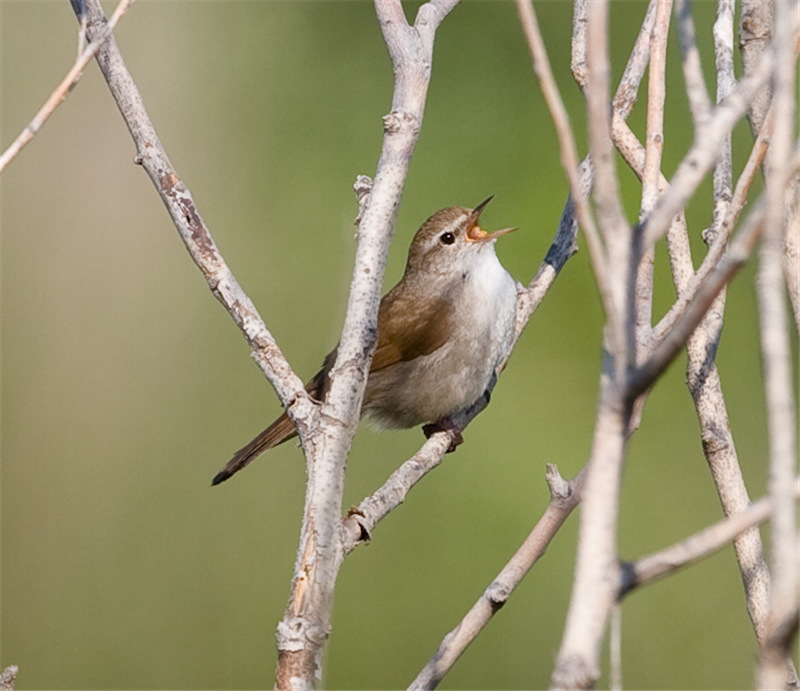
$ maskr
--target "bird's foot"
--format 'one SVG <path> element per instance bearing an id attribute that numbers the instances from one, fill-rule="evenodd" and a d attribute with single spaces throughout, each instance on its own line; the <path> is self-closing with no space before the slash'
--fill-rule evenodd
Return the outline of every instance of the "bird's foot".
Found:
<path id="1" fill-rule="evenodd" d="M 427 438 L 438 432 L 442 431 L 447 433 L 450 440 L 450 445 L 446 453 L 453 453 L 459 444 L 463 443 L 463 437 L 461 433 L 461 429 L 449 418 L 444 418 L 434 423 L 424 425 L 422 429 Z"/>

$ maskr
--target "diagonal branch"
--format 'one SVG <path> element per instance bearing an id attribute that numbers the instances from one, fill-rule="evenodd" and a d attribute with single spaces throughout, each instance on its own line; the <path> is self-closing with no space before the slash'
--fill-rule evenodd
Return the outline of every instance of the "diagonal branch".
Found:
<path id="1" fill-rule="evenodd" d="M 775 513 L 775 501 L 771 496 L 767 496 L 751 504 L 737 515 L 729 517 L 669 547 L 652 554 L 640 558 L 634 562 L 623 565 L 623 579 L 618 597 L 620 600 L 636 589 L 654 582 L 678 570 L 697 562 L 721 549 L 742 534 L 768 519 Z M 800 478 L 795 478 L 794 484 L 790 483 L 789 491 L 796 499 L 800 494 Z"/>
<path id="2" fill-rule="evenodd" d="M 543 514 L 525 541 L 459 624 L 445 637 L 436 653 L 409 687 L 409 691 L 422 691 L 436 688 L 461 655 L 505 603 L 513 591 L 532 567 L 544 554 L 551 540 L 580 501 L 580 495 L 586 473 L 586 467 L 572 480 L 568 482 L 561 477 L 555 465 L 547 464 L 546 478 L 551 499 Z"/>
<path id="3" fill-rule="evenodd" d="M 213 294 L 223 305 L 242 331 L 251 347 L 252 356 L 276 391 L 283 404 L 289 406 L 297 421 L 312 418 L 316 406 L 312 405 L 301 380 L 295 375 L 251 301 L 241 288 L 219 252 L 210 232 L 200 216 L 190 192 L 173 167 L 157 135 L 145 108 L 143 100 L 123 60 L 113 36 L 108 36 L 96 54 L 97 61 L 137 148 L 136 162 L 143 166 L 156 188 L 193 260 L 203 274 Z M 99 0 L 86 0 L 86 28 L 88 39 L 92 42 L 105 33 L 106 19 Z"/>

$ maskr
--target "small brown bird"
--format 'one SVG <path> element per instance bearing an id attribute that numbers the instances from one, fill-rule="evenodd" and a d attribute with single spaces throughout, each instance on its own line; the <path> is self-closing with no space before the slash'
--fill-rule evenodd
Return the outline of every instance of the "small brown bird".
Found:
<path id="1" fill-rule="evenodd" d="M 411 244 L 404 276 L 381 300 L 377 322 L 378 342 L 368 375 L 361 413 L 369 416 L 382 428 L 408 428 L 425 423 L 438 423 L 446 429 L 449 417 L 477 401 L 486 390 L 497 366 L 507 355 L 513 340 L 516 311 L 516 284 L 497 259 L 493 246 L 497 238 L 514 230 L 510 227 L 489 234 L 478 226 L 479 217 L 491 197 L 475 208 L 451 207 L 436 212 L 419 229 Z M 264 431 L 236 453 L 212 481 L 212 486 L 221 483 L 267 450 L 294 437 L 298 432 L 285 412 Z M 322 369 L 305 387 L 316 400 L 323 400 L 329 389 L 329 373 L 337 357 L 335 348 L 325 359 Z"/>

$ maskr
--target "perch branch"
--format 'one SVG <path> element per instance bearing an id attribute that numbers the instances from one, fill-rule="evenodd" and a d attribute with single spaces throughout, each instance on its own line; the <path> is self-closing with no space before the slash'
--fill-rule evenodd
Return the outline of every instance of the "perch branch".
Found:
<path id="1" fill-rule="evenodd" d="M 400 0 L 375 0 L 378 21 L 391 58 L 395 76 L 391 111 L 384 119 L 384 136 L 380 157 L 366 206 L 360 204 L 358 243 L 345 321 L 331 375 L 331 388 L 321 408 L 322 432 L 315 440 L 313 453 L 306 453 L 308 479 L 304 515 L 290 601 L 277 631 L 278 663 L 276 689 L 313 689 L 321 672 L 325 642 L 330 631 L 330 613 L 337 574 L 345 555 L 341 522 L 345 462 L 358 421 L 368 371 L 377 339 L 377 319 L 385 262 L 410 161 L 419 136 L 430 77 L 435 31 L 459 0 L 432 0 L 419 8 L 413 27 L 407 23 Z"/>
<path id="2" fill-rule="evenodd" d="M 345 555 L 353 550 L 360 541 L 368 540 L 377 524 L 404 500 L 411 488 L 426 474 L 439 465 L 450 444 L 450 440 L 445 432 L 432 435 L 417 453 L 401 465 L 380 488 L 351 510 L 342 522 L 343 548 Z M 577 222 L 574 215 L 574 207 L 570 198 L 567 202 L 557 232 L 544 260 L 536 274 L 527 287 L 518 285 L 517 318 L 515 337 L 516 342 L 536 309 L 542 301 L 563 267 L 576 250 L 575 242 L 577 230 Z M 453 421 L 462 431 L 488 404 L 488 396 L 498 380 L 494 377 L 485 396 L 474 405 L 459 413 Z M 591 173 L 588 166 L 581 166 L 581 187 L 587 193 Z M 505 366 L 505 361 L 498 366 L 496 374 L 500 375 Z"/>
<path id="3" fill-rule="evenodd" d="M 678 16 L 679 37 L 683 56 L 682 64 L 687 94 L 696 131 L 702 129 L 708 120 L 711 109 L 711 104 L 702 70 L 701 62 L 696 40 L 696 33 L 690 0 L 676 0 L 675 10 Z"/>

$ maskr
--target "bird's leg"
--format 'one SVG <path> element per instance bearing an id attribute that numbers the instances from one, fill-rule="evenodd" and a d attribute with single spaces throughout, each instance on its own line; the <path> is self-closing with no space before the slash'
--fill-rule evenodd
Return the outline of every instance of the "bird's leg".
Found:
<path id="1" fill-rule="evenodd" d="M 463 437 L 461 433 L 461 429 L 448 417 L 441 419 L 434 423 L 424 425 L 422 429 L 427 438 L 438 432 L 442 431 L 448 434 L 450 441 L 450 445 L 446 453 L 450 453 L 455 451 L 458 445 L 463 444 Z"/>

